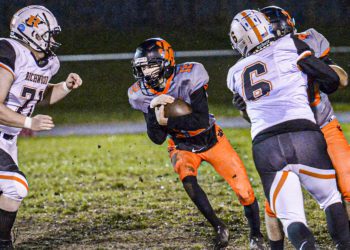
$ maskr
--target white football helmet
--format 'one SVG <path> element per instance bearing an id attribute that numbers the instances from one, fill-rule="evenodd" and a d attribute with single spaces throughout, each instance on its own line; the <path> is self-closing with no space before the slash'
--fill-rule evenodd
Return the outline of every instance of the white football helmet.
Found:
<path id="1" fill-rule="evenodd" d="M 54 15 L 46 8 L 42 6 L 38 5 L 31 5 L 21 9 L 15 13 L 11 21 L 10 26 L 10 37 L 18 40 L 28 45 L 36 51 L 40 52 L 44 52 L 47 56 L 51 56 L 55 55 L 54 52 L 61 44 L 57 43 L 54 39 L 53 36 L 57 35 L 61 30 Z"/>
<path id="2" fill-rule="evenodd" d="M 269 21 L 265 15 L 255 10 L 244 10 L 239 13 L 234 17 L 230 27 L 230 31 L 229 35 L 233 48 L 235 49 L 245 57 L 251 54 L 252 50 L 257 49 L 259 50 L 265 47 L 274 37 L 272 31 L 272 27 Z"/>

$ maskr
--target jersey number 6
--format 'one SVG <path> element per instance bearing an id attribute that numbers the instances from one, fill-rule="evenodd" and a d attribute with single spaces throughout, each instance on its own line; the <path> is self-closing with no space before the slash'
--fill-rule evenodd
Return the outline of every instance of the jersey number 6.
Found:
<path id="1" fill-rule="evenodd" d="M 264 80 L 263 79 L 255 82 L 254 83 L 252 77 L 253 73 L 257 77 L 261 76 L 267 73 L 266 65 L 262 62 L 259 61 L 245 68 L 242 74 L 243 78 L 243 91 L 245 96 L 247 100 L 254 101 L 265 95 L 268 95 L 269 93 L 272 89 L 272 85 L 270 81 Z"/>

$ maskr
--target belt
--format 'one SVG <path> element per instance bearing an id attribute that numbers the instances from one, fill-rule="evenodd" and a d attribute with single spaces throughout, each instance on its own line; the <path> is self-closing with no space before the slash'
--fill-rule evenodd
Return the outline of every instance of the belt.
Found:
<path id="1" fill-rule="evenodd" d="M 0 136 L 6 140 L 11 140 L 16 136 L 14 135 L 9 134 L 2 132 L 0 132 Z"/>

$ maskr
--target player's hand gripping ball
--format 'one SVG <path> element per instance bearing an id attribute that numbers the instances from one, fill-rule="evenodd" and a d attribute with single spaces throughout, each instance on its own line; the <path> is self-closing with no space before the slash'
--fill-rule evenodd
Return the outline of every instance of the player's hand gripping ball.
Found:
<path id="1" fill-rule="evenodd" d="M 159 105 L 155 107 L 155 112 L 158 123 L 162 126 L 166 126 L 168 122 L 168 118 L 171 117 L 176 117 L 186 115 L 192 113 L 192 109 L 190 105 L 183 101 L 179 99 L 175 99 L 174 101 L 165 105 Z"/>
<path id="2" fill-rule="evenodd" d="M 184 101 L 180 99 L 175 99 L 174 102 L 166 104 L 164 107 L 164 116 L 167 118 L 171 117 L 175 117 L 187 115 L 192 113 L 192 109 L 190 105 Z"/>

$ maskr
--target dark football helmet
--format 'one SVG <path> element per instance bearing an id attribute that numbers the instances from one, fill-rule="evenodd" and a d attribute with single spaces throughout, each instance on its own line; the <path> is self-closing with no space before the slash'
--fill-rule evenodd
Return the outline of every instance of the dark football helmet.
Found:
<path id="1" fill-rule="evenodd" d="M 151 38 L 146 40 L 137 47 L 134 57 L 132 61 L 133 74 L 135 78 L 138 82 L 141 89 L 144 94 L 149 95 L 154 94 L 154 91 L 149 90 L 161 91 L 164 89 L 167 79 L 173 74 L 175 66 L 174 52 L 171 46 L 168 42 L 161 38 Z"/>
<path id="2" fill-rule="evenodd" d="M 279 38 L 280 37 L 287 35 L 287 34 L 296 32 L 295 27 L 295 23 L 294 18 L 292 18 L 288 12 L 281 8 L 276 6 L 267 6 L 269 7 L 262 8 L 260 11 L 268 17 L 272 25 L 274 35 Z"/>

